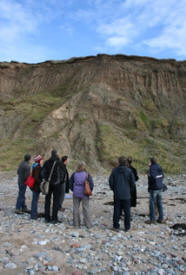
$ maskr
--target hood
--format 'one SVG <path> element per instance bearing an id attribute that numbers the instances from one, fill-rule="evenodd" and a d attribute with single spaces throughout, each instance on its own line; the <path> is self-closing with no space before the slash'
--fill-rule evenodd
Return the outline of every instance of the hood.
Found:
<path id="1" fill-rule="evenodd" d="M 126 170 L 126 166 L 119 166 L 118 169 L 118 171 L 120 174 L 124 174 Z"/>

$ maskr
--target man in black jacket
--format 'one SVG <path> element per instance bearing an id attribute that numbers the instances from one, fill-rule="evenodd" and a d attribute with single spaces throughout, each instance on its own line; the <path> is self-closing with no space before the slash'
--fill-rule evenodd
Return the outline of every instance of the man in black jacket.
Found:
<path id="1" fill-rule="evenodd" d="M 25 200 L 25 195 L 27 187 L 27 185 L 25 185 L 25 181 L 26 181 L 30 174 L 30 166 L 29 164 L 31 159 L 31 155 L 27 154 L 24 157 L 24 161 L 21 162 L 17 171 L 18 177 L 18 185 L 19 191 L 16 204 L 16 208 L 15 213 L 17 214 L 21 214 L 28 211 Z"/>
<path id="2" fill-rule="evenodd" d="M 61 168 L 61 166 L 59 158 L 56 150 L 52 150 L 51 155 L 51 157 L 44 163 L 43 168 L 41 173 L 43 179 L 48 180 L 50 174 L 53 166 L 54 166 L 53 171 L 49 185 L 49 191 L 45 198 L 45 221 L 48 222 L 56 223 L 60 222 L 58 219 L 59 202 L 61 190 L 61 184 L 64 180 L 64 174 Z M 51 198 L 53 194 L 53 202 L 52 215 L 52 219 L 50 216 L 50 212 Z"/>
<path id="3" fill-rule="evenodd" d="M 134 178 L 132 173 L 130 169 L 126 167 L 126 159 L 123 155 L 118 159 L 119 163 L 119 166 L 112 171 L 110 176 L 109 179 L 109 184 L 112 191 L 113 189 L 114 195 L 114 206 L 113 223 L 113 227 L 115 231 L 118 231 L 120 226 L 119 224 L 120 214 L 120 209 L 123 209 L 125 214 L 124 225 L 127 232 L 130 228 L 130 218 L 131 196 L 131 192 L 133 191 L 134 187 Z"/>
<path id="4" fill-rule="evenodd" d="M 155 207 L 155 201 L 157 204 L 159 214 L 159 218 L 158 218 L 157 222 L 162 223 L 163 221 L 163 212 L 162 199 L 163 179 L 164 176 L 163 171 L 160 165 L 157 164 L 155 158 L 151 157 L 153 158 L 150 158 L 149 172 L 148 175 L 148 190 L 150 194 L 149 203 L 150 216 L 150 220 L 145 223 L 147 223 L 152 224 L 156 222 Z"/>

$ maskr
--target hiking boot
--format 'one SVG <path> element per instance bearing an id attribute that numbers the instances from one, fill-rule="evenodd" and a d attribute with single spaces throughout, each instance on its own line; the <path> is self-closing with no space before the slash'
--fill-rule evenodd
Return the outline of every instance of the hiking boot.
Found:
<path id="1" fill-rule="evenodd" d="M 57 219 L 58 220 L 52 220 L 51 223 L 54 224 L 62 223 L 62 221 L 61 221 Z"/>
<path id="2" fill-rule="evenodd" d="M 24 212 L 22 210 L 18 209 L 16 209 L 15 212 L 17 214 L 24 214 Z"/>
<path id="3" fill-rule="evenodd" d="M 157 223 L 164 224 L 166 224 L 166 221 L 164 220 L 159 220 L 158 218 Z"/>
<path id="4" fill-rule="evenodd" d="M 38 215 L 38 218 L 45 217 L 45 214 L 43 213 L 38 213 L 37 217 Z"/>
<path id="5" fill-rule="evenodd" d="M 31 210 L 30 210 L 26 208 L 27 209 L 23 209 L 22 212 L 25 213 L 31 214 Z"/>
<path id="6" fill-rule="evenodd" d="M 119 228 L 113 228 L 115 227 L 111 228 L 111 230 L 115 232 L 119 232 Z"/>
<path id="7" fill-rule="evenodd" d="M 156 224 L 156 221 L 149 220 L 144 222 L 147 224 Z"/>

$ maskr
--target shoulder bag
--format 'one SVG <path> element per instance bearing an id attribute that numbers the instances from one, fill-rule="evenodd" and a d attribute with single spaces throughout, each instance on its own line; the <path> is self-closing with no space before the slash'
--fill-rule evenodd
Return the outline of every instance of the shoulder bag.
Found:
<path id="1" fill-rule="evenodd" d="M 56 162 L 57 161 L 55 161 L 52 167 L 48 180 L 44 179 L 42 181 L 40 185 L 40 189 L 43 195 L 47 195 L 49 191 L 49 186 L 50 182 L 54 169 Z"/>
<path id="2" fill-rule="evenodd" d="M 84 190 L 84 194 L 88 196 L 91 196 L 92 194 L 91 187 L 90 189 L 90 184 L 88 180 L 88 173 L 86 176 Z"/>

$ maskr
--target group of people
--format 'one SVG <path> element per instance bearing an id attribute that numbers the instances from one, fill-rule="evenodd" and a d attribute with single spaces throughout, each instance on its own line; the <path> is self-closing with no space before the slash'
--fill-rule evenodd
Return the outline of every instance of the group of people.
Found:
<path id="1" fill-rule="evenodd" d="M 93 179 L 86 169 L 86 165 L 83 161 L 79 163 L 76 170 L 70 177 L 67 168 L 68 160 L 68 156 L 64 156 L 60 159 L 56 150 L 52 150 L 50 158 L 44 162 L 42 157 L 38 155 L 34 157 L 34 162 L 30 168 L 31 156 L 28 154 L 24 156 L 24 160 L 20 164 L 17 171 L 18 177 L 18 184 L 19 190 L 16 205 L 15 213 L 20 214 L 26 212 L 30 212 L 31 216 L 31 219 L 37 219 L 38 215 L 38 202 L 41 190 L 40 188 L 42 180 L 49 181 L 49 189 L 45 197 L 44 217 L 46 222 L 55 224 L 61 222 L 58 218 L 58 211 L 64 211 L 63 204 L 65 193 L 69 193 L 70 189 L 73 193 L 73 226 L 79 228 L 81 224 L 80 217 L 80 204 L 82 204 L 83 216 L 85 226 L 90 229 L 92 225 L 89 212 L 89 196 L 85 192 L 85 182 L 88 182 L 90 190 L 92 191 L 94 187 Z M 109 179 L 109 184 L 114 196 L 113 226 L 113 230 L 118 231 L 120 227 L 120 220 L 124 211 L 124 226 L 126 232 L 130 229 L 131 217 L 131 206 L 135 207 L 137 198 L 136 183 L 139 178 L 136 170 L 132 165 L 132 157 L 125 158 L 124 156 L 121 156 L 111 173 Z M 163 223 L 162 191 L 163 189 L 163 172 L 161 166 L 157 164 L 155 158 L 150 158 L 148 180 L 149 201 L 150 219 L 146 222 L 150 224 L 156 222 L 156 208 L 158 209 L 159 217 L 157 222 Z M 33 194 L 32 196 L 31 211 L 28 210 L 26 205 L 25 194 L 27 186 L 25 183 L 30 174 L 31 174 L 35 181 L 33 186 L 31 189 Z M 51 210 L 51 200 L 53 196 L 53 204 Z"/>
<path id="2" fill-rule="evenodd" d="M 58 155 L 56 150 L 52 150 L 50 158 L 44 162 L 42 157 L 38 155 L 34 157 L 34 162 L 30 168 L 31 157 L 32 156 L 28 154 L 24 156 L 24 160 L 20 164 L 17 171 L 18 177 L 18 186 L 19 190 L 16 205 L 15 214 L 31 213 L 31 219 L 38 219 L 38 202 L 41 191 L 41 184 L 42 180 L 46 181 L 49 180 L 49 188 L 48 192 L 45 197 L 44 215 L 46 223 L 52 223 L 54 224 L 62 222 L 58 218 L 58 211 L 64 211 L 63 203 L 66 193 L 69 193 L 70 188 L 73 193 L 73 223 L 75 227 L 80 227 L 80 213 L 79 211 L 80 205 L 82 202 L 84 222 L 87 227 L 90 228 L 91 224 L 89 212 L 89 196 L 85 195 L 84 190 L 84 184 L 86 179 L 88 180 L 91 190 L 93 190 L 94 184 L 91 176 L 86 170 L 86 165 L 83 161 L 79 163 L 76 171 L 72 175 L 69 180 L 69 174 L 67 168 L 68 160 L 68 156 L 64 156 L 60 159 Z M 26 205 L 25 193 L 27 188 L 26 181 L 30 175 L 31 174 L 34 179 L 34 184 L 32 188 L 32 196 L 31 211 L 29 211 Z M 53 196 L 52 210 L 51 207 L 51 202 Z"/>
<path id="3" fill-rule="evenodd" d="M 113 227 L 115 231 L 119 231 L 120 225 L 119 223 L 121 216 L 123 210 L 125 215 L 124 220 L 124 227 L 126 232 L 130 229 L 131 215 L 131 206 L 136 206 L 136 199 L 137 195 L 136 188 L 136 182 L 139 178 L 136 169 L 132 165 L 132 159 L 130 156 L 127 160 L 123 155 L 118 160 L 118 166 L 112 170 L 111 174 L 109 178 L 109 184 L 112 191 L 113 189 L 114 199 Z M 149 213 L 150 219 L 145 223 L 152 224 L 157 222 L 162 223 L 164 222 L 163 217 L 162 194 L 163 188 L 163 177 L 164 179 L 163 171 L 160 165 L 159 166 L 154 158 L 150 158 L 149 168 L 148 175 L 148 191 L 150 195 L 149 198 Z M 156 221 L 156 208 L 159 215 L 158 219 Z"/>

